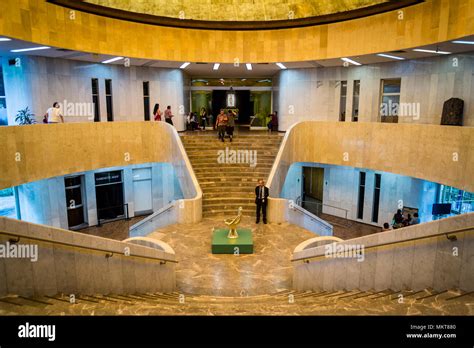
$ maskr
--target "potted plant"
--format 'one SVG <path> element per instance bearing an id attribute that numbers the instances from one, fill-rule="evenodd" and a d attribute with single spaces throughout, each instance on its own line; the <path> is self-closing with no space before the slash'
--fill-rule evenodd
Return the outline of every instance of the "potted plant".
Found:
<path id="1" fill-rule="evenodd" d="M 17 113 L 15 120 L 19 125 L 23 125 L 34 124 L 36 123 L 35 114 L 31 113 L 29 107 L 24 108 L 26 109 L 20 109 Z"/>

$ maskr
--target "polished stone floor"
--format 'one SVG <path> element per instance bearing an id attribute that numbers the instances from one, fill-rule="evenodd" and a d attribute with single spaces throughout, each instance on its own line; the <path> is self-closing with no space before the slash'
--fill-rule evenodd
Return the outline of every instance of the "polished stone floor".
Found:
<path id="1" fill-rule="evenodd" d="M 186 295 L 180 299 L 179 294 L 162 295 L 158 294 L 153 299 L 150 294 L 146 299 L 137 294 L 133 297 L 121 296 L 125 301 L 117 300 L 117 296 L 106 300 L 102 297 L 79 297 L 76 304 L 72 304 L 47 298 L 41 298 L 39 302 L 18 298 L 9 300 L 15 301 L 17 305 L 0 302 L 0 315 L 228 315 L 232 316 L 247 315 L 403 315 L 467 315 L 472 316 L 474 312 L 474 298 L 470 296 L 465 296 L 458 299 L 447 300 L 456 293 L 449 292 L 440 295 L 420 300 L 408 296 L 403 303 L 399 303 L 397 295 L 374 298 L 367 296 L 360 298 L 343 294 L 339 298 L 332 295 L 322 296 L 316 294 L 296 293 L 290 302 L 289 294 L 256 296 L 246 296 L 231 298 Z M 427 294 L 419 294 L 420 297 Z"/>
<path id="2" fill-rule="evenodd" d="M 169 244 L 175 251 L 179 261 L 176 275 L 178 291 L 186 293 L 211 295 L 216 296 L 231 296 L 269 294 L 282 290 L 291 288 L 292 268 L 290 260 L 294 248 L 300 243 L 316 235 L 295 225 L 286 224 L 256 224 L 252 218 L 243 218 L 240 228 L 251 228 L 253 233 L 254 249 L 254 254 L 229 255 L 211 254 L 211 241 L 213 228 L 226 227 L 222 219 L 213 219 L 205 218 L 202 222 L 195 224 L 172 225 L 152 233 L 148 237 L 160 239 Z"/>

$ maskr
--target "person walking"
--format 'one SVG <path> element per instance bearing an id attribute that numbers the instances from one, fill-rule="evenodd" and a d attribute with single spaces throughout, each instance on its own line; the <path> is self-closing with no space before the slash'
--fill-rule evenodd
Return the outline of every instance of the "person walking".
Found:
<path id="1" fill-rule="evenodd" d="M 64 123 L 64 118 L 62 114 L 60 109 L 60 105 L 58 102 L 54 102 L 52 107 L 48 108 L 45 115 L 44 116 L 44 120 L 47 120 L 47 123 Z"/>
<path id="2" fill-rule="evenodd" d="M 259 179 L 258 182 L 258 186 L 256 186 L 255 190 L 256 200 L 255 198 L 256 208 L 256 223 L 258 224 L 260 221 L 260 211 L 262 212 L 263 218 L 263 223 L 266 224 L 267 222 L 266 215 L 267 201 L 269 194 L 269 189 L 263 184 L 265 184 L 263 179 Z"/>
<path id="3" fill-rule="evenodd" d="M 161 121 L 162 119 L 162 112 L 159 107 L 159 105 L 157 102 L 154 107 L 153 113 L 155 122 L 156 121 Z"/>
<path id="4" fill-rule="evenodd" d="M 169 106 L 168 104 L 166 111 L 165 109 L 164 117 L 165 115 L 165 122 L 171 125 L 173 125 L 172 117 L 173 119 L 174 115 L 172 113 L 170 104 Z"/>
<path id="5" fill-rule="evenodd" d="M 200 114 L 201 120 L 201 126 L 203 131 L 205 131 L 205 128 L 207 124 L 207 112 L 205 108 L 203 107 L 202 106 Z"/>
<path id="6" fill-rule="evenodd" d="M 226 114 L 225 114 L 223 109 L 221 109 L 220 113 L 217 118 L 216 123 L 216 127 L 218 131 L 218 137 L 223 143 L 224 141 L 225 134 L 228 118 Z"/>
<path id="7" fill-rule="evenodd" d="M 234 129 L 235 125 L 235 115 L 233 111 L 229 111 L 228 115 L 228 119 L 226 127 L 226 131 L 229 136 L 230 142 L 232 142 L 233 138 Z"/>

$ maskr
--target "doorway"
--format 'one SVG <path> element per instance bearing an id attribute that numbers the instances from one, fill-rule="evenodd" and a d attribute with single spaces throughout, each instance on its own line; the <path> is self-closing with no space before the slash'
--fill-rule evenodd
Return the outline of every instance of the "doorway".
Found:
<path id="1" fill-rule="evenodd" d="M 125 213 L 123 184 L 122 177 L 122 171 L 112 171 L 110 172 L 96 173 L 95 176 L 97 211 L 99 223 L 103 220 L 111 220 L 124 217 Z"/>
<path id="2" fill-rule="evenodd" d="M 251 109 L 250 94 L 250 90 L 234 90 L 235 98 L 235 109 L 237 109 L 238 116 L 236 120 L 236 124 L 242 125 L 246 125 L 250 124 Z M 228 91 L 224 90 L 213 90 L 211 100 L 212 98 L 212 113 L 215 119 L 219 113 L 221 109 L 227 109 L 227 98 L 226 98 Z"/>
<path id="3" fill-rule="evenodd" d="M 84 199 L 84 184 L 83 186 L 84 179 L 82 175 L 76 176 L 68 177 L 64 178 L 65 183 L 65 187 L 66 201 L 67 211 L 68 225 L 69 229 L 76 229 L 81 227 L 87 223 L 86 214 L 85 204 Z"/>
<path id="4" fill-rule="evenodd" d="M 324 168 L 314 167 L 303 167 L 303 189 L 301 206 L 316 215 L 319 215 L 322 211 L 323 198 L 324 184 Z"/>
<path id="5" fill-rule="evenodd" d="M 136 216 L 148 214 L 153 211 L 152 202 L 152 187 L 151 168 L 141 168 L 139 169 L 133 169 L 133 181 L 134 203 L 134 215 Z"/>

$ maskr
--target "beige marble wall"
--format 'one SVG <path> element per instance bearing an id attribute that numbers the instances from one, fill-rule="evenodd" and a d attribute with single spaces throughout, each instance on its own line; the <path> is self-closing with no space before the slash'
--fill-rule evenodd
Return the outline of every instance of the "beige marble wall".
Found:
<path id="1" fill-rule="evenodd" d="M 474 0 L 428 0 L 416 5 L 404 8 L 402 20 L 398 11 L 393 11 L 348 21 L 344 21 L 330 24 L 283 30 L 234 31 L 197 30 L 161 27 L 104 17 L 76 11 L 72 17 L 69 9 L 38 0 L 2 0 L 2 16 L 0 16 L 0 34 L 15 38 L 47 45 L 81 51 L 131 57 L 164 60 L 233 63 L 236 57 L 242 62 L 264 63 L 275 62 L 304 61 L 371 54 L 427 45 L 471 35 L 474 31 Z"/>
<path id="2" fill-rule="evenodd" d="M 286 133 L 268 180 L 271 196 L 276 198 L 280 194 L 289 166 L 296 162 L 311 162 L 363 168 L 388 172 L 436 182 L 469 191 L 474 191 L 474 181 L 471 174 L 474 170 L 474 127 L 461 127 L 407 124 L 365 123 L 349 123 L 306 121 L 296 124 Z"/>
<path id="3" fill-rule="evenodd" d="M 80 295 L 106 294 L 110 293 L 119 294 L 128 294 L 144 292 L 172 292 L 175 288 L 175 263 L 169 262 L 161 264 L 157 258 L 174 261 L 176 260 L 174 253 L 164 251 L 131 243 L 127 243 L 26 222 L 0 217 L 0 231 L 11 232 L 20 237 L 19 244 L 29 244 L 38 246 L 38 258 L 36 262 L 23 258 L 0 258 L 0 295 L 13 294 L 26 296 L 37 295 L 53 295 L 60 293 Z M 70 243 L 78 247 L 64 246 L 52 243 L 35 241 L 32 237 L 44 239 L 51 241 Z M 0 244 L 4 244 L 12 237 L 0 234 Z M 108 252 L 86 250 L 78 246 L 104 249 Z M 130 256 L 124 256 L 125 247 L 129 248 Z M 156 260 L 138 258 L 133 256 L 142 256 L 151 257 Z M 113 253 L 112 257 L 106 258 L 106 253 Z"/>
<path id="4" fill-rule="evenodd" d="M 389 289 L 398 291 L 406 289 L 421 290 L 427 288 L 433 288 L 436 292 L 448 289 L 460 289 L 466 291 L 474 291 L 474 212 L 427 223 L 408 227 L 395 231 L 390 231 L 339 242 L 338 245 L 360 245 L 366 248 L 380 244 L 405 240 L 460 229 L 469 228 L 469 230 L 456 234 L 458 240 L 454 241 L 448 240 L 445 235 L 428 239 L 407 242 L 365 250 L 363 261 L 359 262 L 354 258 L 325 258 L 325 246 L 320 246 L 299 251 L 293 253 L 293 259 L 318 256 L 323 256 L 316 259 L 310 259 L 308 264 L 301 261 L 294 261 L 293 287 L 297 290 L 335 291 L 340 290 L 371 290 L 378 291 Z"/>
<path id="5" fill-rule="evenodd" d="M 399 123 L 440 124 L 444 102 L 452 97 L 464 99 L 464 126 L 474 126 L 474 52 L 430 58 L 390 62 L 360 66 L 302 69 L 290 69 L 282 71 L 273 80 L 275 91 L 273 101 L 275 110 L 279 111 L 279 130 L 285 131 L 293 124 L 303 120 L 339 121 L 340 105 L 341 81 L 347 81 L 346 122 L 351 122 L 353 109 L 353 87 L 355 79 L 360 81 L 359 112 L 358 122 L 380 122 L 380 104 L 381 80 L 397 78 L 401 79 L 400 102 L 419 107 L 419 115 L 412 114 L 399 117 Z"/>
<path id="6" fill-rule="evenodd" d="M 175 128 L 163 122 L 144 122 L 80 123 L 0 127 L 0 147 L 4 151 L 0 161 L 0 189 L 52 177 L 102 168 L 152 162 L 167 162 L 172 164 L 177 175 L 184 197 L 178 220 L 184 222 L 200 221 L 202 213 L 201 208 L 202 192 L 193 171 Z"/>
<path id="7" fill-rule="evenodd" d="M 180 131 L 185 129 L 184 117 L 190 103 L 185 104 L 185 78 L 181 69 L 168 69 L 143 66 L 131 66 L 127 67 L 122 64 L 110 64 L 106 65 L 65 59 L 56 59 L 44 57 L 21 56 L 21 67 L 8 65 L 8 57 L 0 58 L 3 69 L 9 124 L 13 126 L 17 111 L 28 106 L 35 115 L 38 122 L 42 122 L 42 118 L 46 111 L 56 101 L 62 104 L 62 112 L 65 116 L 65 122 L 92 122 L 94 118 L 87 115 L 77 115 L 82 109 L 68 111 L 65 104 L 82 105 L 87 102 L 92 109 L 92 95 L 91 78 L 97 78 L 99 83 L 99 105 L 101 122 L 107 122 L 107 115 L 105 89 L 105 79 L 112 79 L 113 109 L 114 121 L 144 121 L 143 81 L 149 81 L 150 103 L 150 119 L 154 120 L 152 114 L 155 103 L 159 103 L 162 111 L 170 104 L 175 116 L 174 120 L 175 126 Z"/>

